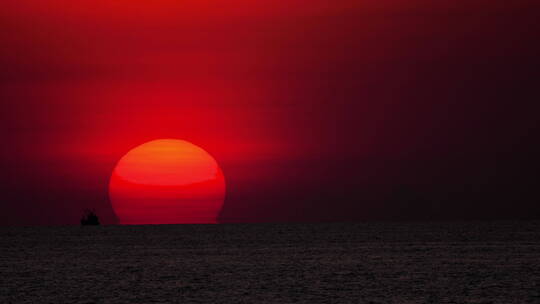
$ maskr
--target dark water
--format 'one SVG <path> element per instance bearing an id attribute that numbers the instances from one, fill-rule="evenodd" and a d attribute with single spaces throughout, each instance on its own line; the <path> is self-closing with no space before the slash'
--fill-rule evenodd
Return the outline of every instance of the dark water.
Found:
<path id="1" fill-rule="evenodd" d="M 0 228 L 0 303 L 217 303 L 267 302 L 280 303 L 304 302 L 343 303 L 540 303 L 540 222 L 486 222 L 482 223 L 356 224 L 272 224 L 64 227 Z"/>

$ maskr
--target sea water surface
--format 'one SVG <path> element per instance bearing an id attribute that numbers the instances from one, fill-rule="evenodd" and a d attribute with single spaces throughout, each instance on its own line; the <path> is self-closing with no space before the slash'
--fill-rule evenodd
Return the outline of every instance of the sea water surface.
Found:
<path id="1" fill-rule="evenodd" d="M 0 227 L 0 303 L 385 303 L 540 303 L 540 222 L 382 223 L 266 224 L 179 225 L 148 226 L 50 227 Z"/>

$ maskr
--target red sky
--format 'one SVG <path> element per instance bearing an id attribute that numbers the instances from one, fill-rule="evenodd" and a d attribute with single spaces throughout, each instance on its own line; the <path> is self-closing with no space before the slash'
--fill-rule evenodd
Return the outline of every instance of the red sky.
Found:
<path id="1" fill-rule="evenodd" d="M 77 223 L 84 208 L 95 207 L 106 223 L 116 222 L 107 198 L 108 179 L 118 159 L 131 148 L 157 138 L 182 138 L 204 148 L 222 165 L 229 189 L 221 221 L 250 221 L 477 218 L 538 217 L 538 126 L 536 104 L 538 100 L 540 12 L 537 1 L 441 1 L 405 0 L 361 1 L 171 1 L 24 1 L 6 0 L 0 13 L 0 130 L 4 142 L 0 156 L 2 192 L 2 222 L 10 224 L 54 224 Z"/>

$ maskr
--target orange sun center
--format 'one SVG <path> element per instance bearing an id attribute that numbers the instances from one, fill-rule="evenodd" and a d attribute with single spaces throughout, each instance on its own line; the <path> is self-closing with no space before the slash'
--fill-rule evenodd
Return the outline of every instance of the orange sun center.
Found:
<path id="1" fill-rule="evenodd" d="M 133 149 L 120 159 L 112 174 L 109 187 L 110 198 L 113 208 L 119 219 L 121 224 L 161 224 L 184 223 L 216 223 L 219 212 L 223 204 L 225 193 L 225 183 L 223 174 L 219 166 L 212 156 L 202 149 L 186 141 L 170 139 L 164 139 L 148 142 Z"/>

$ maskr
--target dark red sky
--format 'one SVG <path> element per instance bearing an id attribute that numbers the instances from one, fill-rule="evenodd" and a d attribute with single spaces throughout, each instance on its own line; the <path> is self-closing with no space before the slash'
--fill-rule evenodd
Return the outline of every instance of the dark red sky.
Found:
<path id="1" fill-rule="evenodd" d="M 540 98 L 540 6 L 537 1 L 452 1 L 414 0 L 322 1 L 318 0 L 148 1 L 42 0 L 28 1 L 4 0 L 0 12 L 0 123 L 3 142 L 0 156 L 1 222 L 8 224 L 56 224 L 77 223 L 84 207 L 95 207 L 106 223 L 116 222 L 107 197 L 108 179 L 118 159 L 132 147 L 157 138 L 181 138 L 203 147 L 219 161 L 227 179 L 228 193 L 221 221 L 243 221 L 539 218 L 539 133 L 538 102 Z"/>

